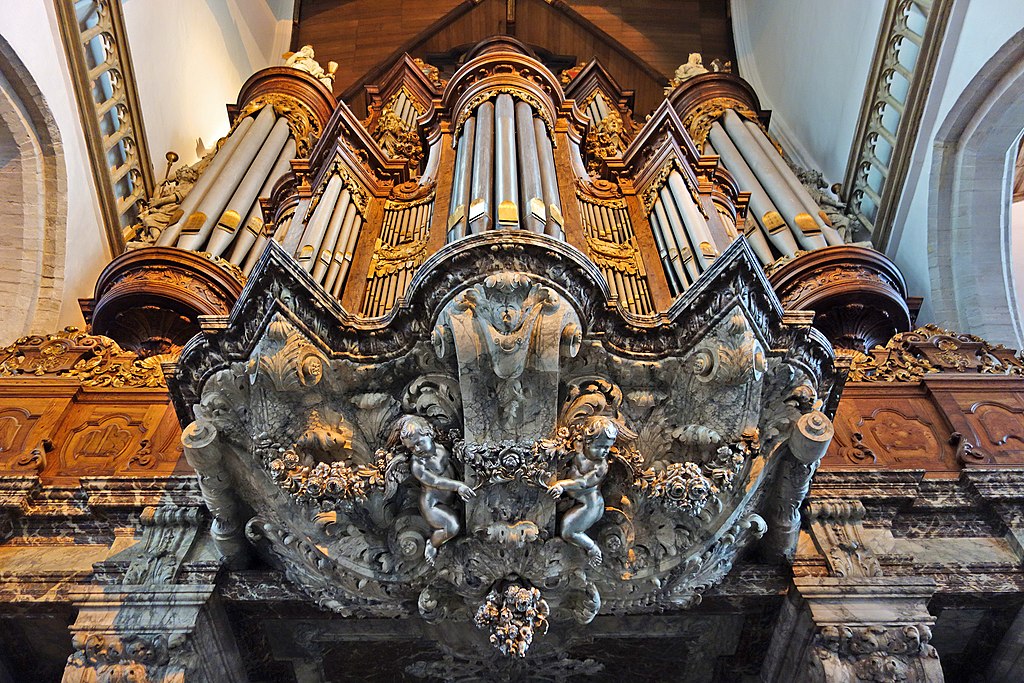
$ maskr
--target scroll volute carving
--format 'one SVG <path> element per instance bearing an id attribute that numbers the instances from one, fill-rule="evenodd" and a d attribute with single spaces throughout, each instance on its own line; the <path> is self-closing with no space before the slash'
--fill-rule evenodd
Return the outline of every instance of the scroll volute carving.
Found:
<path id="1" fill-rule="evenodd" d="M 726 109 L 733 109 L 742 116 L 758 123 L 766 129 L 768 125 L 770 112 L 761 109 L 759 101 L 752 87 L 746 81 L 734 73 L 724 72 L 709 72 L 691 77 L 669 93 L 668 99 L 697 145 L 703 145 L 712 123 L 720 117 Z"/>
<path id="2" fill-rule="evenodd" d="M 232 121 L 237 121 L 255 107 L 260 108 L 269 104 L 279 109 L 278 115 L 287 117 L 301 157 L 307 156 L 315 143 L 321 136 L 338 104 L 331 90 L 311 74 L 293 67 L 283 66 L 262 69 L 251 76 L 240 89 L 236 104 L 227 106 Z"/>

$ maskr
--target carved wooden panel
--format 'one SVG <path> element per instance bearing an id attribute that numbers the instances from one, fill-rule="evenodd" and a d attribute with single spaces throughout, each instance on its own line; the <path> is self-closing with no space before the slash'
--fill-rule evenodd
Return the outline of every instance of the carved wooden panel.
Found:
<path id="1" fill-rule="evenodd" d="M 955 447 L 948 441 L 954 429 L 935 401 L 920 384 L 872 384 L 850 383 L 846 387 L 835 418 L 836 435 L 822 464 L 822 469 L 848 469 L 852 467 L 907 469 L 925 469 L 932 472 L 955 472 L 959 470 Z"/>
<path id="2" fill-rule="evenodd" d="M 23 380 L 5 383 L 0 388 L 0 469 L 10 472 L 38 472 L 43 468 L 47 455 L 47 449 L 55 425 L 60 419 L 77 387 L 67 382 L 54 382 L 45 380 L 33 385 Z"/>
<path id="3" fill-rule="evenodd" d="M 1024 383 L 1019 378 L 991 377 L 983 380 L 963 381 L 959 378 L 929 378 L 926 383 L 931 387 L 937 402 L 948 415 L 955 429 L 962 434 L 970 445 L 970 450 L 963 460 L 971 466 L 997 465 L 1024 465 Z"/>

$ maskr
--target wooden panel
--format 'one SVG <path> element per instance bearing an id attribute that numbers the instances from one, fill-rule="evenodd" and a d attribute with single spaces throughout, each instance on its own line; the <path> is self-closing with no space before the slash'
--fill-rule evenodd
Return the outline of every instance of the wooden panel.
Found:
<path id="1" fill-rule="evenodd" d="M 640 118 L 663 100 L 662 88 L 678 65 L 685 62 L 690 52 L 703 52 L 706 64 L 715 58 L 734 59 L 734 52 L 727 4 L 716 0 L 569 0 L 554 7 L 543 0 L 517 0 L 514 35 L 525 43 L 558 56 L 567 56 L 578 62 L 597 57 L 624 87 L 636 90 L 636 112 Z M 507 32 L 505 0 L 485 0 L 475 5 L 467 0 L 396 0 L 381 2 L 374 0 L 302 0 L 293 45 L 313 44 L 321 64 L 331 60 L 339 62 L 334 93 L 356 93 L 346 99 L 357 113 L 363 112 L 362 96 L 351 89 L 385 68 L 405 49 L 418 58 L 466 49 L 482 39 Z"/>
<path id="2" fill-rule="evenodd" d="M 1020 379 L 990 377 L 983 380 L 967 381 L 949 380 L 927 381 L 937 402 L 948 415 L 955 430 L 964 435 L 972 447 L 972 465 L 1024 465 L 1024 388 Z"/>
<path id="3" fill-rule="evenodd" d="M 836 435 L 821 465 L 822 469 L 848 469 L 855 466 L 876 469 L 924 469 L 934 473 L 959 471 L 955 449 L 948 440 L 954 430 L 949 421 L 921 384 L 851 383 L 846 387 L 835 418 Z"/>

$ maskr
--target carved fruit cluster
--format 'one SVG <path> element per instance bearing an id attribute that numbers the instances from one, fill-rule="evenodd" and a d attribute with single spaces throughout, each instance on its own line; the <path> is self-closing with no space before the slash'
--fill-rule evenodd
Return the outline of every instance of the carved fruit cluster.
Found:
<path id="1" fill-rule="evenodd" d="M 504 591 L 491 590 L 477 611 L 474 621 L 478 628 L 489 630 L 489 640 L 503 655 L 525 657 L 536 632 L 543 634 L 547 632 L 550 608 L 538 589 L 514 583 L 505 587 Z"/>

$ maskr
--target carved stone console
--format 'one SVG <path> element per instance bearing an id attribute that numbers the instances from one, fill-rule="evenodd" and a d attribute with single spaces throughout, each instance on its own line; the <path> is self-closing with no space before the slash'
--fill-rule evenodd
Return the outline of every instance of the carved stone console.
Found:
<path id="1" fill-rule="evenodd" d="M 144 585 L 140 586 L 90 586 L 73 589 L 69 598 L 79 610 L 77 619 L 71 628 L 74 651 L 70 657 L 62 679 L 63 683 L 115 683 L 121 681 L 160 681 L 166 683 L 226 683 L 247 681 L 224 617 L 218 605 L 210 602 L 214 585 Z"/>
<path id="2" fill-rule="evenodd" d="M 902 274 L 888 258 L 873 249 L 851 245 L 833 246 L 802 254 L 782 263 L 771 272 L 770 279 L 786 310 L 811 310 L 815 312 L 814 324 L 831 342 L 835 348 L 855 350 L 864 353 L 880 344 L 884 344 L 896 334 L 911 330 L 913 315 L 908 305 L 906 285 Z"/>
<path id="3" fill-rule="evenodd" d="M 94 333 L 108 336 L 142 356 L 177 353 L 186 342 L 199 331 L 198 317 L 202 315 L 226 315 L 242 290 L 244 278 L 236 266 L 185 250 L 166 247 L 148 247 L 128 252 L 113 260 L 103 271 L 97 281 L 93 299 L 82 301 L 83 309 Z"/>
<path id="4" fill-rule="evenodd" d="M 761 680 L 825 683 L 855 681 L 897 681 L 939 683 L 945 679 L 935 649 L 930 645 L 931 627 L 935 620 L 925 607 L 935 588 L 932 579 L 912 577 L 865 578 L 795 577 L 793 588 L 780 614 L 770 650 L 761 673 Z"/>
<path id="5" fill-rule="evenodd" d="M 406 302 L 386 319 L 349 317 L 284 251 L 271 244 L 229 320 L 206 327 L 184 350 L 169 384 L 184 430 L 185 455 L 198 474 L 221 554 L 238 565 L 253 547 L 322 608 L 346 615 L 385 617 L 418 614 L 451 651 L 473 656 L 542 656 L 580 633 L 596 615 L 640 614 L 691 606 L 729 571 L 737 555 L 767 533 L 766 554 L 779 559 L 792 550 L 799 528 L 799 505 L 833 431 L 822 405 L 832 405 L 838 388 L 828 342 L 801 320 L 786 320 L 746 243 L 736 241 L 662 319 L 629 324 L 611 303 L 601 273 L 572 246 L 523 231 L 489 232 L 449 245 L 426 260 L 414 279 Z M 548 646 L 543 635 L 551 627 L 560 633 Z"/>

